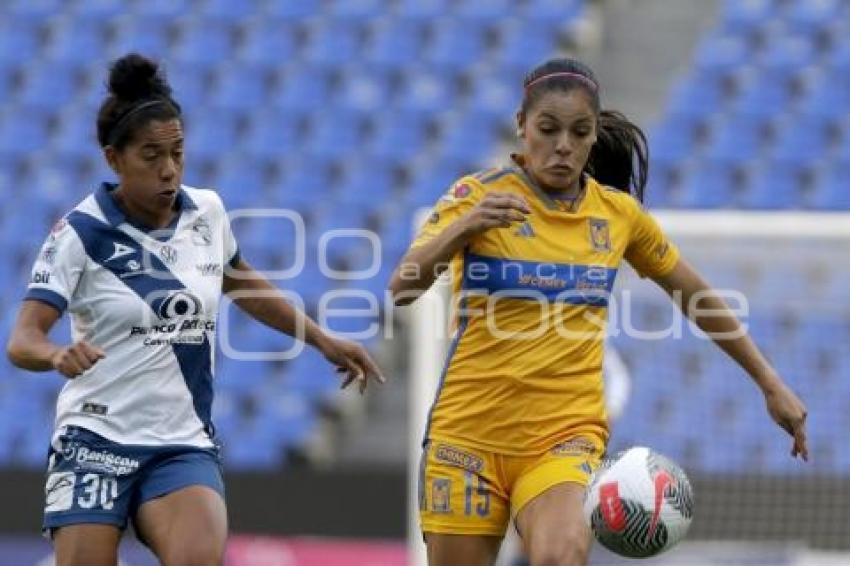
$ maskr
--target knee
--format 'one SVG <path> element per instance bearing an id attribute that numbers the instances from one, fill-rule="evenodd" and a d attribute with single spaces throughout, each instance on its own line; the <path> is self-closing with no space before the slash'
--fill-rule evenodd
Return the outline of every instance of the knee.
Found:
<path id="1" fill-rule="evenodd" d="M 223 563 L 223 549 L 214 544 L 204 545 L 195 543 L 191 543 L 187 541 L 187 543 L 171 550 L 162 560 L 163 566 L 221 566 Z"/>
<path id="2" fill-rule="evenodd" d="M 541 537 L 534 538 L 531 542 L 529 553 L 530 562 L 532 566 L 586 566 L 590 545 L 590 538 L 585 529 L 571 529 L 569 533 L 561 533 L 557 536 Z"/>

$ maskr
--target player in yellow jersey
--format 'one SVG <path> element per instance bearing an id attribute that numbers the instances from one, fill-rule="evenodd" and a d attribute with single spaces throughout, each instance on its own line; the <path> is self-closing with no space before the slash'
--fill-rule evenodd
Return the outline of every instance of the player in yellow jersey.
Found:
<path id="1" fill-rule="evenodd" d="M 623 259 L 674 297 L 681 295 L 687 314 L 745 369 L 764 393 L 769 415 L 794 437 L 792 455 L 807 458 L 804 406 L 760 353 L 723 301 L 683 259 L 640 203 L 647 171 L 644 134 L 619 113 L 600 111 L 599 86 L 591 70 L 577 61 L 556 58 L 534 69 L 525 80 L 523 102 L 516 121 L 523 148 L 508 167 L 463 177 L 444 195 L 391 278 L 390 288 L 397 304 L 408 304 L 429 287 L 443 268 L 453 271 L 456 329 L 427 427 L 420 476 L 420 514 L 431 566 L 493 564 L 506 528 L 512 517 L 532 564 L 585 565 L 591 538 L 582 516 L 582 501 L 588 479 L 603 454 L 608 437 L 602 381 L 603 342 L 609 293 Z"/>

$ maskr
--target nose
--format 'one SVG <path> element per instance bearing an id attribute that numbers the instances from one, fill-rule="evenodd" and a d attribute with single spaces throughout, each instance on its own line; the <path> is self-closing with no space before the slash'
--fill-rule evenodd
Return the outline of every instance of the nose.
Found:
<path id="1" fill-rule="evenodd" d="M 559 155 L 566 156 L 570 154 L 572 150 L 572 141 L 571 137 L 568 132 L 563 132 L 557 137 L 555 145 L 555 152 Z"/>
<path id="2" fill-rule="evenodd" d="M 171 157 L 167 157 L 164 161 L 162 168 L 160 170 L 160 176 L 161 180 L 166 181 L 170 181 L 174 179 L 178 172 L 178 166 L 175 160 Z"/>

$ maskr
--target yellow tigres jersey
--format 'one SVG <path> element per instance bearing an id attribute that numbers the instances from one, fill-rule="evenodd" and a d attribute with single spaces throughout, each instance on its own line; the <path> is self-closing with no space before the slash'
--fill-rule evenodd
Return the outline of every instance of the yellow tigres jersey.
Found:
<path id="1" fill-rule="evenodd" d="M 423 245 L 468 211 L 489 191 L 508 192 L 524 196 L 532 211 L 525 223 L 488 231 L 472 239 L 463 251 L 453 257 L 450 268 L 453 278 L 454 334 L 427 427 L 426 438 L 469 444 L 494 452 L 516 455 L 538 454 L 581 432 L 596 433 L 607 439 L 608 426 L 604 403 L 602 365 L 608 298 L 620 263 L 625 258 L 642 276 L 657 277 L 671 272 L 680 254 L 653 219 L 630 194 L 602 186 L 588 177 L 584 194 L 575 211 L 568 211 L 533 183 L 518 166 L 463 177 L 441 198 L 411 247 Z"/>

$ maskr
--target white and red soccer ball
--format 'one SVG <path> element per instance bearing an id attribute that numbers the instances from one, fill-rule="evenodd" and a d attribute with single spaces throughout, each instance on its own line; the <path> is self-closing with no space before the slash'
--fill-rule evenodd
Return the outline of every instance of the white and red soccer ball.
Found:
<path id="1" fill-rule="evenodd" d="M 633 447 L 604 462 L 594 475 L 585 497 L 584 513 L 597 540 L 612 552 L 631 558 L 646 558 L 668 550 L 684 538 L 693 517 L 694 502 L 692 488 L 684 472 L 675 462 L 645 447 Z"/>

